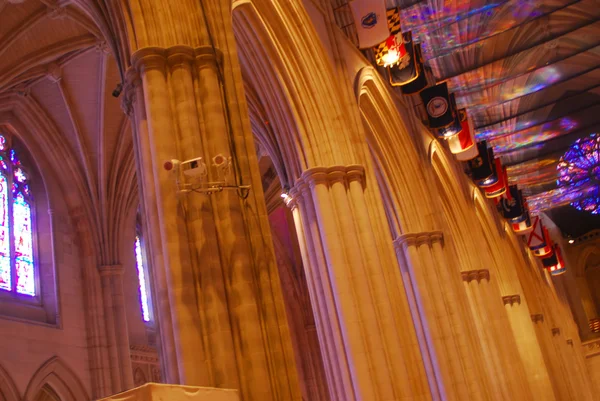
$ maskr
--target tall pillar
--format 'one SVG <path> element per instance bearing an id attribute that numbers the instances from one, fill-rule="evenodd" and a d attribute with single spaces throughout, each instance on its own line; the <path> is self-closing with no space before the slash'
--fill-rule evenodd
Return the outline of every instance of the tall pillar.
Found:
<path id="1" fill-rule="evenodd" d="M 367 400 L 432 400 L 412 323 L 409 315 L 399 316 L 390 299 L 393 290 L 396 295 L 399 275 L 394 276 L 389 273 L 397 273 L 397 267 L 390 268 L 382 262 L 384 250 L 377 248 L 364 197 L 364 169 L 360 166 L 335 166 L 328 168 L 313 168 L 304 172 L 291 191 L 293 214 L 301 246 L 301 251 L 309 288 L 331 399 L 348 401 Z"/>
<path id="2" fill-rule="evenodd" d="M 99 268 L 103 298 L 105 325 L 111 380 L 111 389 L 114 394 L 120 392 L 133 388 L 134 384 L 132 367 L 131 363 L 129 338 L 123 291 L 123 269 L 121 265 L 104 265 Z"/>
<path id="3" fill-rule="evenodd" d="M 498 288 L 492 283 L 489 270 L 482 269 L 461 272 L 473 312 L 484 351 L 487 355 L 487 367 L 490 371 L 491 377 L 495 378 L 498 392 L 495 396 L 497 400 L 519 400 L 526 401 L 534 398 L 525 377 L 525 372 L 517 349 L 512 331 L 508 324 Z"/>
<path id="4" fill-rule="evenodd" d="M 161 356 L 166 359 L 163 367 L 167 381 L 172 383 L 240 389 L 245 401 L 301 400 L 278 275 L 266 218 L 256 163 L 251 163 L 254 149 L 246 147 L 250 132 L 243 132 L 242 138 L 229 136 L 231 120 L 223 95 L 218 69 L 223 64 L 222 53 L 209 47 L 174 46 L 169 48 L 149 47 L 138 50 L 132 57 L 133 68 L 128 74 L 126 102 L 132 102 L 135 132 L 135 144 L 146 225 L 149 236 L 161 345 Z M 164 170 L 163 162 L 173 159 L 186 160 L 201 157 L 208 167 L 206 181 L 228 180 L 227 185 L 234 186 L 242 181 L 251 186 L 248 197 L 235 190 L 223 191 L 209 195 L 193 192 L 178 195 L 177 175 Z M 219 154 L 232 175 L 222 174 L 212 160 Z M 227 165 L 235 146 L 238 156 L 233 165 Z M 221 58 L 219 65 L 215 56 Z"/>
<path id="5" fill-rule="evenodd" d="M 485 383 L 491 379 L 486 378 L 479 353 L 479 347 L 469 325 L 470 317 L 465 309 L 466 300 L 459 281 L 449 270 L 443 250 L 443 235 L 440 231 L 404 234 L 394 241 L 398 259 L 403 269 L 408 275 L 404 284 L 411 287 L 411 291 L 414 295 L 417 312 L 413 314 L 413 321 L 423 326 L 424 343 L 432 371 L 429 375 L 431 386 L 437 389 L 437 400 L 494 400 Z"/>

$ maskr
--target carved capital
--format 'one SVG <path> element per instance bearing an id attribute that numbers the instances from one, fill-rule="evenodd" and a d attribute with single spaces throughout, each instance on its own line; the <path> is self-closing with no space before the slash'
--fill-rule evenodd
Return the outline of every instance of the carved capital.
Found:
<path id="1" fill-rule="evenodd" d="M 124 112 L 129 116 L 131 116 L 133 111 L 133 105 L 137 98 L 137 90 L 142 84 L 141 78 L 137 71 L 133 68 L 129 68 L 126 72 L 125 77 L 125 81 L 123 86 L 123 90 L 121 100 L 121 107 Z"/>
<path id="2" fill-rule="evenodd" d="M 195 53 L 193 48 L 188 46 L 178 45 L 180 46 L 174 46 L 166 49 L 167 62 L 170 67 L 175 67 L 186 64 L 190 66 L 193 62 L 195 57 Z"/>
<path id="3" fill-rule="evenodd" d="M 99 271 L 101 276 L 113 276 L 122 275 L 124 271 L 122 265 L 100 265 L 98 269 Z"/>
<path id="4" fill-rule="evenodd" d="M 312 187 L 319 184 L 326 184 L 329 186 L 334 183 L 342 181 L 348 183 L 358 181 L 364 186 L 365 172 L 364 167 L 360 165 L 351 165 L 347 166 L 335 165 L 337 166 L 325 167 L 317 167 L 311 168 L 303 172 L 303 173 L 298 181 L 303 181 L 307 183 Z"/>
<path id="5" fill-rule="evenodd" d="M 521 303 L 521 299 L 520 295 L 516 294 L 516 295 L 503 296 L 502 298 L 504 305 L 508 305 L 512 306 L 515 304 L 520 305 Z"/>
<path id="6" fill-rule="evenodd" d="M 543 314 L 533 314 L 532 313 L 531 318 L 534 323 L 543 322 L 544 322 L 544 318 Z"/>
<path id="7" fill-rule="evenodd" d="M 146 47 L 138 50 L 131 56 L 131 59 L 133 67 L 140 72 L 151 70 L 165 70 L 167 64 L 166 51 L 164 48 L 156 47 Z"/>
<path id="8" fill-rule="evenodd" d="M 489 282 L 490 278 L 490 275 L 489 270 L 481 269 L 483 270 L 474 270 L 461 272 L 461 276 L 464 282 L 470 283 L 473 281 L 481 282 L 482 280 L 486 280 Z"/>
<path id="9" fill-rule="evenodd" d="M 216 60 L 221 64 L 222 64 L 224 57 L 222 52 L 218 49 L 214 49 L 210 46 L 202 46 L 194 49 L 196 65 L 200 67 L 205 66 L 215 66 L 215 52 L 216 54 Z"/>
<path id="10" fill-rule="evenodd" d="M 432 232 L 409 233 L 403 234 L 393 241 L 396 248 L 401 248 L 405 249 L 411 246 L 419 246 L 425 244 L 431 245 L 434 243 L 438 242 L 443 244 L 443 231 L 430 231 Z"/>

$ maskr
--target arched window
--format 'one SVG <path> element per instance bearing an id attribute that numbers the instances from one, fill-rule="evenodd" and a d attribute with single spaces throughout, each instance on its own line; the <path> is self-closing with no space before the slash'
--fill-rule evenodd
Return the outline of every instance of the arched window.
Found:
<path id="1" fill-rule="evenodd" d="M 135 249 L 136 263 L 138 275 L 139 284 L 140 306 L 141 304 L 142 317 L 145 322 L 150 322 L 150 311 L 148 298 L 148 284 L 147 280 L 146 267 L 144 262 L 145 260 L 142 243 L 141 236 L 138 231 L 136 236 L 135 243 Z"/>
<path id="2" fill-rule="evenodd" d="M 33 297 L 37 295 L 36 280 L 36 273 L 34 267 L 33 240 L 33 221 L 32 210 L 33 201 L 29 186 L 29 175 L 26 168 L 22 165 L 17 153 L 12 147 L 8 136 L 0 135 L 0 290 Z"/>

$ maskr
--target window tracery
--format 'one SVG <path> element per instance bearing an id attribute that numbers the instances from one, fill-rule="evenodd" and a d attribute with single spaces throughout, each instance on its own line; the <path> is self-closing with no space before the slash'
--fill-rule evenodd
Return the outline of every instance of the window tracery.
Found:
<path id="1" fill-rule="evenodd" d="M 11 147 L 11 138 L 0 134 L 0 290 L 7 292 L 33 297 L 37 295 L 33 246 L 33 222 L 32 207 L 33 201 L 29 185 L 29 175 L 26 169 L 22 164 L 16 150 Z"/>
<path id="2" fill-rule="evenodd" d="M 136 265 L 138 274 L 139 286 L 140 304 L 142 313 L 142 317 L 145 322 L 150 322 L 150 311 L 149 306 L 147 286 L 146 271 L 145 267 L 143 254 L 142 243 L 140 234 L 137 234 L 135 241 L 135 249 Z"/>

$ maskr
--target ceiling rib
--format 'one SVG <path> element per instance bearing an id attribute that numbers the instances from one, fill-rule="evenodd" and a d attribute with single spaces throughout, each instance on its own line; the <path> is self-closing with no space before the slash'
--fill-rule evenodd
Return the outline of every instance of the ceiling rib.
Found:
<path id="1" fill-rule="evenodd" d="M 563 39 L 565 37 L 578 31 L 600 22 L 600 19 L 597 19 L 585 24 L 577 26 L 565 32 L 562 32 L 556 35 L 545 38 L 530 45 L 523 49 L 516 49 L 515 51 L 505 54 L 490 61 L 473 67 L 454 75 L 441 78 L 440 81 L 451 80 L 461 77 L 461 76 L 489 66 L 493 64 L 507 59 L 513 57 L 519 57 L 524 56 L 532 50 L 539 47 L 557 40 Z M 589 50 L 594 47 L 598 46 L 600 42 L 596 42 L 593 46 L 588 47 L 572 55 L 576 55 Z M 552 63 L 561 61 L 572 56 L 571 55 L 552 61 Z M 535 69 L 543 67 L 544 66 L 539 66 Z"/>
<path id="2" fill-rule="evenodd" d="M 556 104 L 563 101 L 570 100 L 577 97 L 587 93 L 595 89 L 600 88 L 600 83 L 584 89 L 580 91 L 575 92 L 567 96 L 562 97 L 558 100 L 544 103 L 541 103 L 537 106 L 509 116 L 501 120 L 496 120 L 492 122 L 484 124 L 485 125 L 476 126 L 475 130 L 482 130 L 495 125 L 498 125 L 506 121 L 520 117 L 529 113 L 531 113 Z"/>
<path id="3" fill-rule="evenodd" d="M 537 15 L 530 19 L 527 19 L 519 24 L 511 27 L 491 34 L 486 36 L 482 36 L 473 42 L 456 45 L 450 48 L 447 48 L 445 53 L 435 55 L 435 56 L 428 58 L 429 61 L 445 57 L 462 51 L 470 47 L 477 46 L 481 46 L 480 42 L 495 38 L 498 36 L 510 31 L 519 29 L 528 24 L 562 10 L 578 3 L 583 0 L 573 0 L 568 3 L 560 6 L 543 14 Z"/>
<path id="4" fill-rule="evenodd" d="M 567 82 L 589 73 L 596 70 L 600 69 L 600 65 L 595 66 L 579 72 L 563 79 L 555 81 L 555 82 L 537 90 L 519 95 L 509 99 L 496 102 L 478 104 L 476 105 L 467 105 L 462 107 L 468 107 L 472 109 L 477 109 L 494 107 L 502 105 L 514 101 L 541 91 L 547 90 L 556 86 Z"/>

